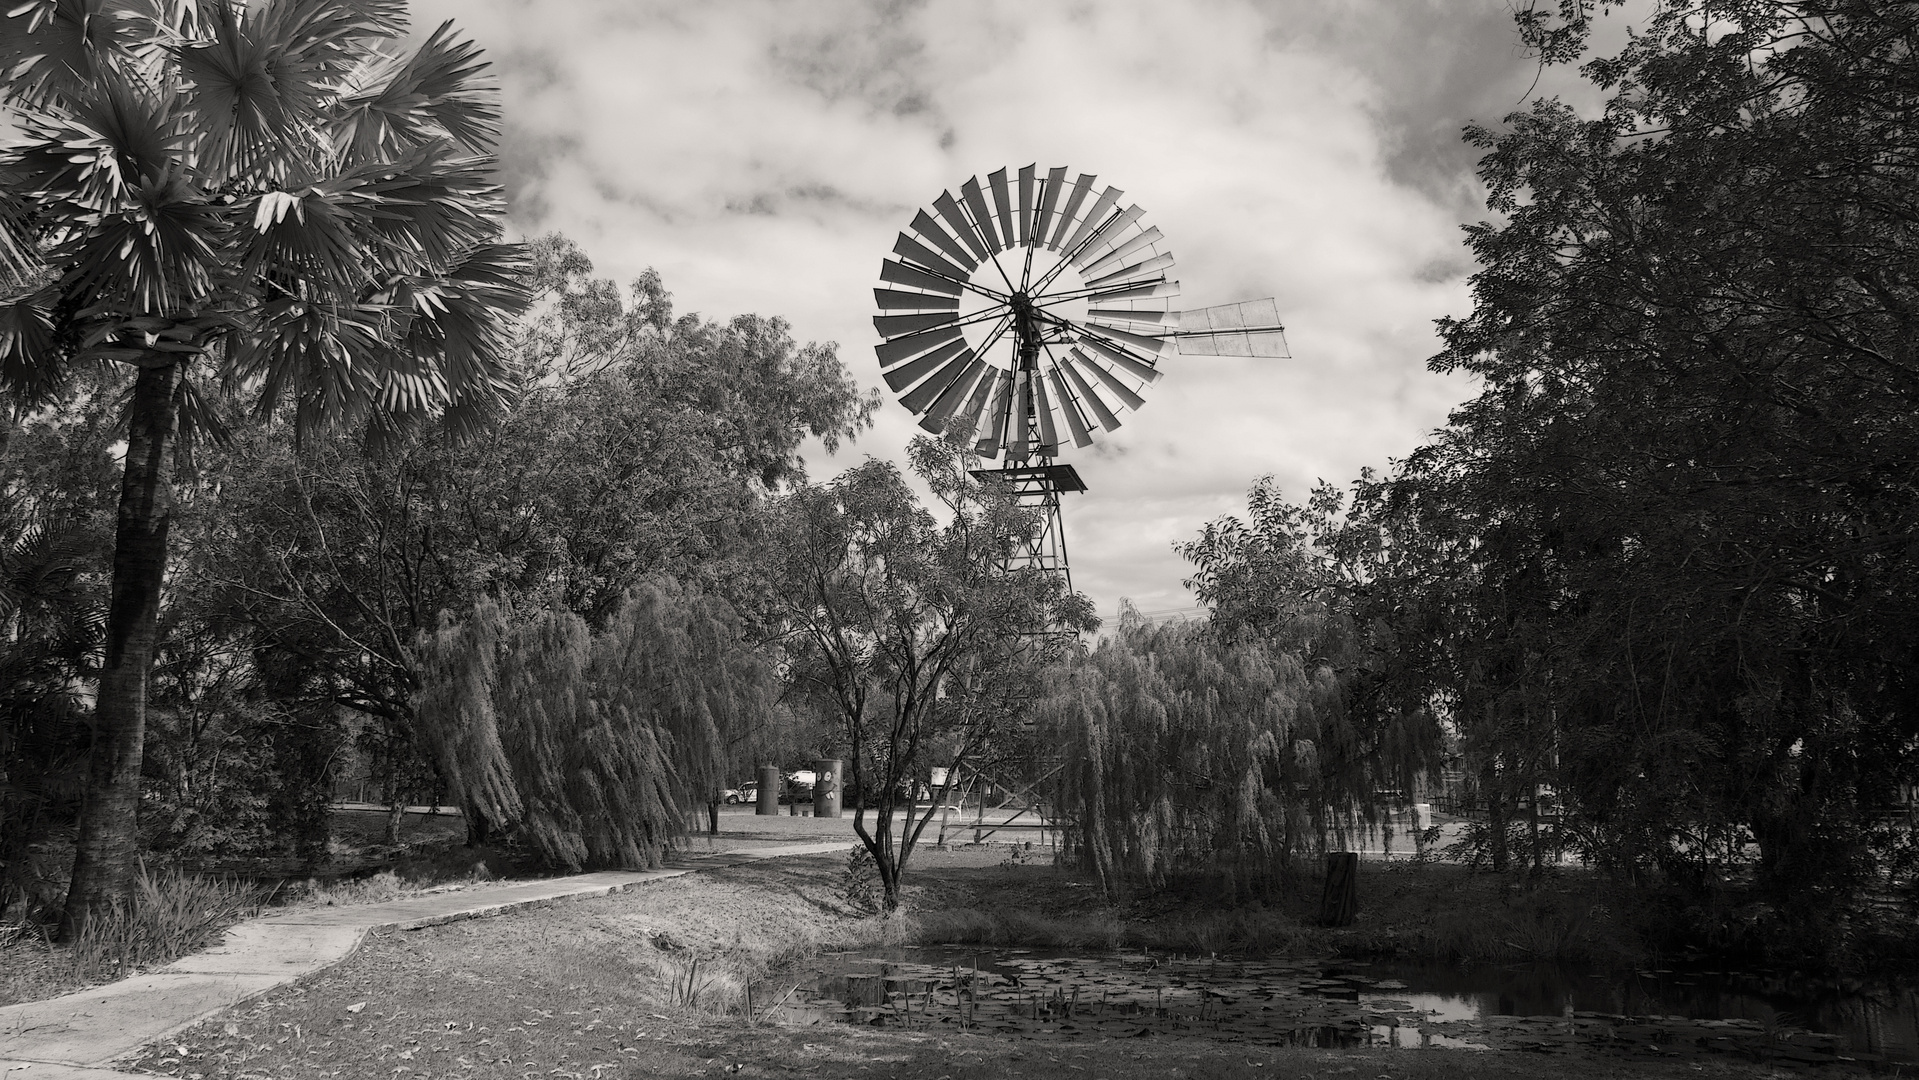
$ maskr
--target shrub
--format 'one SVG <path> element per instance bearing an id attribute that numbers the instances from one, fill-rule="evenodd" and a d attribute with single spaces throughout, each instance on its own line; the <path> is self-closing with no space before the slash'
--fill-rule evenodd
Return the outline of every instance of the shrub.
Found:
<path id="1" fill-rule="evenodd" d="M 169 870 L 154 875 L 142 864 L 131 902 L 118 904 L 88 920 L 68 952 L 76 979 L 86 982 L 100 982 L 122 977 L 136 970 L 162 965 L 199 949 L 230 924 L 256 912 L 262 903 L 258 887 L 238 881 L 217 879 Z"/>

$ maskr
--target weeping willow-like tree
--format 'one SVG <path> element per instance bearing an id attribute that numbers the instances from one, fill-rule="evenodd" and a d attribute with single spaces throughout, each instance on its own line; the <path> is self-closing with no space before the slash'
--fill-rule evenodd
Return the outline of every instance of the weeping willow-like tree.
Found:
<path id="1" fill-rule="evenodd" d="M 726 602 L 662 578 L 633 589 L 599 633 L 571 612 L 543 611 L 517 621 L 500 605 L 482 601 L 465 621 L 450 620 L 420 641 L 422 685 L 417 701 L 421 728 L 478 836 L 517 829 L 543 861 L 566 869 L 657 866 L 664 847 L 683 830 L 688 812 L 707 799 L 722 779 L 728 746 L 772 711 L 778 687 L 771 664 L 742 637 L 738 617 Z"/>
<path id="2" fill-rule="evenodd" d="M 1153 625 L 1128 612 L 1114 635 L 1056 671 L 1038 715 L 1066 763 L 1058 781 L 1069 855 L 1094 872 L 1108 891 L 1158 883 L 1177 872 L 1218 873 L 1233 891 L 1257 892 L 1277 883 L 1299 853 L 1322 851 L 1378 820 L 1377 790 L 1408 787 L 1436 750 L 1436 733 L 1423 713 L 1378 719 L 1351 707 L 1348 687 L 1335 667 L 1267 639 L 1230 640 L 1206 625 Z"/>

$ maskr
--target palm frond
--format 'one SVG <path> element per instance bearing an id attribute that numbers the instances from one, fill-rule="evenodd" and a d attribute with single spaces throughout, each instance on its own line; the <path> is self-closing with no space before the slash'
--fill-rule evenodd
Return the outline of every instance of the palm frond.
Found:
<path id="1" fill-rule="evenodd" d="M 64 383 L 65 367 L 55 332 L 53 312 L 58 292 L 48 287 L 21 296 L 0 300 L 0 389 L 28 406 L 36 405 L 50 398 Z"/>
<path id="2" fill-rule="evenodd" d="M 384 384 L 378 366 L 370 361 L 382 351 L 392 324 L 384 305 L 294 297 L 270 301 L 260 307 L 253 330 L 229 349 L 237 380 L 259 385 L 259 411 L 269 415 L 290 400 L 300 432 L 315 431 L 330 419 L 350 425 L 362 423 L 377 401 Z"/>
<path id="3" fill-rule="evenodd" d="M 211 4 L 201 17 L 204 33 L 173 48 L 174 58 L 202 139 L 197 151 L 203 171 L 223 178 L 251 175 L 277 178 L 284 174 L 288 135 L 302 129 L 300 118 L 276 76 L 277 54 L 229 4 Z"/>
<path id="4" fill-rule="evenodd" d="M 199 380 L 189 377 L 182 377 L 178 390 L 179 410 L 178 414 L 179 436 L 176 445 L 182 467 L 193 468 L 195 461 L 194 450 L 203 439 L 222 449 L 230 447 L 233 443 L 232 430 L 213 402 L 204 392 Z"/>
<path id="5" fill-rule="evenodd" d="M 102 217 L 89 237 L 80 243 L 65 286 L 78 294 L 117 301 L 137 313 L 170 314 L 194 310 L 214 291 L 226 228 L 224 208 L 204 202 L 195 188 L 176 169 L 137 184 L 129 194 L 132 206 L 120 213 Z M 161 351 L 197 351 L 196 347 L 184 346 Z"/>
<path id="6" fill-rule="evenodd" d="M 404 272 L 414 272 L 422 263 L 433 272 L 443 270 L 464 250 L 488 240 L 496 233 L 498 216 L 503 210 L 503 193 L 491 179 L 492 158 L 456 156 L 451 144 L 443 140 L 413 150 L 399 159 L 364 161 L 327 184 L 354 200 L 359 226 L 385 266 Z"/>
<path id="7" fill-rule="evenodd" d="M 24 125 L 24 137 L 8 149 L 8 169 L 24 197 L 54 214 L 107 215 L 129 211 L 143 199 L 136 193 L 143 182 L 178 173 L 192 140 L 183 129 L 183 118 L 174 95 L 154 93 L 123 73 L 113 72 L 94 79 L 84 94 L 77 94 L 62 107 L 42 109 Z"/>
<path id="8" fill-rule="evenodd" d="M 30 289 L 34 281 L 39 277 L 44 265 L 33 243 L 29 222 L 32 212 L 32 205 L 21 197 L 12 168 L 0 166 L 0 297 L 12 297 Z"/>
<path id="9" fill-rule="evenodd" d="M 369 280 L 362 240 L 366 224 L 369 202 L 355 191 L 357 184 L 350 179 L 316 185 L 297 192 L 265 191 L 240 205 L 250 216 L 250 225 L 243 228 L 241 277 L 245 280 L 265 280 L 291 295 L 306 295 L 318 287 L 352 294 Z"/>
<path id="10" fill-rule="evenodd" d="M 12 3 L 0 13 L 0 96 L 32 105 L 58 103 L 84 91 L 97 77 L 130 59 L 132 50 L 150 29 L 138 0 L 28 0 Z"/>
<path id="11" fill-rule="evenodd" d="M 317 114 L 325 100 L 331 97 L 333 84 L 353 70 L 373 42 L 396 39 L 406 30 L 405 5 L 395 0 L 268 0 L 245 16 L 252 32 L 265 45 L 271 58 L 270 69 L 275 80 L 282 83 L 282 92 L 305 115 Z"/>
<path id="12" fill-rule="evenodd" d="M 489 152 L 498 138 L 500 117 L 493 86 L 480 76 L 488 64 L 480 59 L 481 51 L 472 41 L 455 39 L 451 22 L 442 24 L 422 47 L 407 58 L 373 54 L 344 81 L 338 107 L 335 141 L 345 154 L 357 158 L 402 153 L 446 137 L 469 154 Z"/>
<path id="13" fill-rule="evenodd" d="M 457 389 L 451 398 L 458 403 L 479 403 L 497 399 L 515 383 L 517 356 L 508 339 L 506 320 L 523 312 L 527 304 L 525 282 L 531 267 L 523 244 L 492 243 L 477 245 L 462 254 L 437 281 L 415 280 L 410 286 L 412 315 L 403 347 L 414 355 L 429 358 L 445 374 L 446 384 Z"/>

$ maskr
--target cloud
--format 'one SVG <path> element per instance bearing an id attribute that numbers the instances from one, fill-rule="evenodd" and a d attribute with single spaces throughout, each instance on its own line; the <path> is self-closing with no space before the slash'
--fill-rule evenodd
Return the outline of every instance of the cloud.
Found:
<path id="1" fill-rule="evenodd" d="M 834 340 L 860 379 L 877 386 L 870 290 L 896 232 L 942 191 L 999 167 L 1067 165 L 1125 189 L 1170 240 L 1188 307 L 1275 295 L 1288 326 L 1294 360 L 1177 359 L 1128 424 L 1092 452 L 1069 456 L 1092 490 L 1067 499 L 1067 533 L 1076 584 L 1110 614 L 1124 595 L 1151 611 L 1191 606 L 1171 544 L 1239 506 L 1253 479 L 1270 472 L 1296 498 L 1319 477 L 1339 482 L 1410 451 L 1472 388 L 1426 371 L 1434 318 L 1468 308 L 1458 222 L 1483 215 L 1471 174 L 1476 154 L 1455 141 L 1467 120 L 1493 121 L 1516 107 L 1537 72 L 1513 42 L 1505 0 L 1409 0 L 1389 5 L 1321 0 L 1202 0 L 1043 6 L 1017 0 L 923 3 L 822 0 L 695 5 L 606 0 L 415 0 L 422 25 L 453 17 L 495 60 L 507 106 L 503 166 L 517 226 L 526 233 L 565 230 L 616 280 L 657 266 L 684 311 L 785 315 L 800 339 Z M 898 458 L 916 427 L 903 409 L 889 404 L 875 429 L 837 459 L 816 456 L 813 474 L 827 476 L 867 453 Z"/>

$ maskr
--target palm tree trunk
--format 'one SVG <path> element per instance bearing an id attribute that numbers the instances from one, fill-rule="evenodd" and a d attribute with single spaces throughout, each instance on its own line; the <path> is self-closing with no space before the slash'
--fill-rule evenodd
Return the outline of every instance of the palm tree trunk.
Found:
<path id="1" fill-rule="evenodd" d="M 129 434 L 117 524 L 105 654 L 95 711 L 86 788 L 80 813 L 74 868 L 63 916 L 62 936 L 71 941 L 93 914 L 130 897 L 137 841 L 137 821 L 147 685 L 157 638 L 157 619 L 172 509 L 171 471 L 176 438 L 181 364 L 170 363 L 139 368 L 129 412 Z"/>

